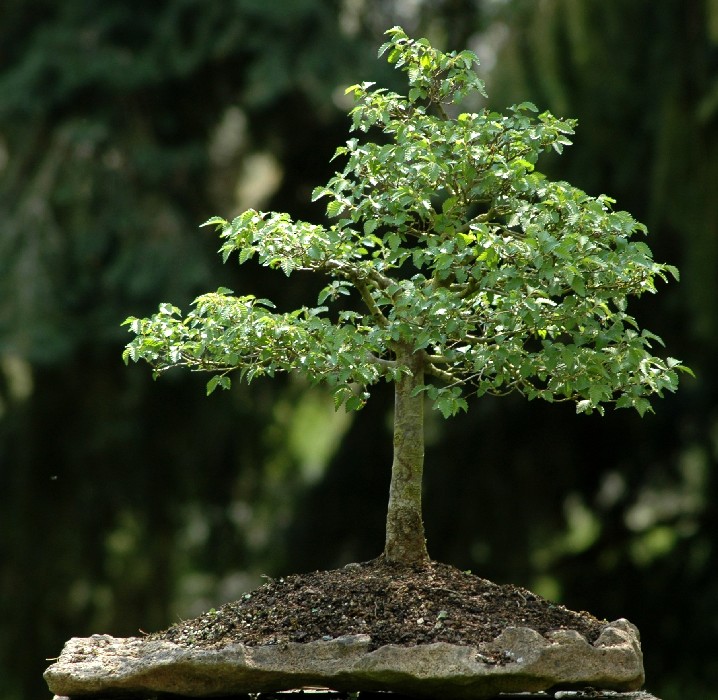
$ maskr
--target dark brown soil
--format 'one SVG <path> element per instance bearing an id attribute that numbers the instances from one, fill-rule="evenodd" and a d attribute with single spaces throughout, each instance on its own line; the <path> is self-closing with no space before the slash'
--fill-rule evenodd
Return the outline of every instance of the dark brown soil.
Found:
<path id="1" fill-rule="evenodd" d="M 586 612 L 575 612 L 547 600 L 525 589 L 509 585 L 499 585 L 450 566 L 434 562 L 422 566 L 404 567 L 389 566 L 380 558 L 363 564 L 351 564 L 341 569 L 288 576 L 268 582 L 239 600 L 177 624 L 150 637 L 170 640 L 180 645 L 198 647 L 219 647 L 234 643 L 243 643 L 250 646 L 326 640 L 344 635 L 369 634 L 372 649 L 388 644 L 410 646 L 441 641 L 461 645 L 475 645 L 493 640 L 508 626 L 526 626 L 543 634 L 556 629 L 575 629 L 593 643 L 607 623 Z"/>

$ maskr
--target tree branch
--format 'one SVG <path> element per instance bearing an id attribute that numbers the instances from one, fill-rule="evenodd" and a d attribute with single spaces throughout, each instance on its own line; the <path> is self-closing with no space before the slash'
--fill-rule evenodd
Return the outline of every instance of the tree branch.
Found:
<path id="1" fill-rule="evenodd" d="M 385 369 L 390 370 L 394 370 L 399 366 L 395 360 L 388 360 L 377 356 L 370 352 L 367 355 L 368 360 L 373 363 Z"/>
<path id="2" fill-rule="evenodd" d="M 382 289 L 386 289 L 393 283 L 392 279 L 373 268 L 367 271 L 369 273 L 368 277 Z"/>
<path id="3" fill-rule="evenodd" d="M 427 357 L 425 368 L 426 373 L 438 378 L 445 382 L 453 384 L 464 383 L 464 382 L 451 373 L 435 366 L 432 361 L 431 357 Z"/>
<path id="4" fill-rule="evenodd" d="M 451 120 L 450 119 L 441 102 L 437 101 L 434 104 L 442 120 L 447 121 Z"/>
<path id="5" fill-rule="evenodd" d="M 390 323 L 375 301 L 365 280 L 355 275 L 349 275 L 349 279 L 358 291 L 371 314 L 376 320 L 378 324 L 385 328 Z"/>
<path id="6" fill-rule="evenodd" d="M 477 278 L 471 277 L 468 282 L 467 282 L 462 285 L 454 284 L 456 285 L 451 285 L 450 289 L 458 294 L 459 298 L 464 299 L 468 297 L 473 293 L 479 289 L 479 284 Z"/>

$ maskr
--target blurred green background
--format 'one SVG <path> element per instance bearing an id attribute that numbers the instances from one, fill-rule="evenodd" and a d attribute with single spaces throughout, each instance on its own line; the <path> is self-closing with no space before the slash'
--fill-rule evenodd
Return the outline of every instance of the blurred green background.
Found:
<path id="1" fill-rule="evenodd" d="M 683 279 L 633 306 L 640 323 L 663 337 L 670 352 L 697 372 L 645 419 L 621 411 L 602 418 L 576 416 L 573 409 L 506 398 L 475 401 L 469 414 L 447 421 L 429 414 L 425 510 L 430 555 L 498 582 L 513 582 L 604 618 L 628 617 L 641 628 L 649 690 L 665 700 L 718 698 L 718 589 L 717 524 L 718 389 L 718 0 L 229 0 L 105 0 L 101 3 L 5 0 L 0 8 L 0 699 L 13 700 L 48 697 L 41 673 L 68 637 L 103 633 L 121 636 L 155 630 L 236 597 L 263 582 L 261 576 L 328 568 L 375 557 L 382 550 L 390 461 L 390 387 L 378 386 L 366 409 L 356 415 L 334 414 L 330 398 L 292 377 L 204 396 L 205 377 L 174 372 L 155 383 L 146 367 L 122 365 L 125 316 L 150 314 L 162 300 L 186 307 L 194 296 L 222 285 L 292 306 L 315 301 L 317 281 L 219 262 L 215 234 L 197 226 L 212 215 L 231 216 L 250 206 L 287 211 L 296 217 L 322 220 L 323 208 L 309 203 L 311 189 L 334 174 L 329 158 L 347 137 L 345 86 L 366 79 L 401 88 L 400 76 L 375 57 L 385 29 L 397 23 L 446 50 L 470 48 L 479 54 L 493 107 L 531 99 L 542 109 L 581 120 L 573 148 L 542 163 L 542 170 L 596 195 L 605 192 L 647 225 L 656 259 L 679 266 Z"/>

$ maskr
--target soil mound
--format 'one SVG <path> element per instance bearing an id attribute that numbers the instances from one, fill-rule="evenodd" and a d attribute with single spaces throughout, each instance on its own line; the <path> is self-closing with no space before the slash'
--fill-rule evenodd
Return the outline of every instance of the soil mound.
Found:
<path id="1" fill-rule="evenodd" d="M 350 564 L 340 569 L 288 576 L 272 580 L 238 600 L 153 634 L 149 638 L 172 641 L 180 646 L 214 648 L 240 643 L 250 646 L 274 645 L 289 642 L 327 641 L 345 635 L 369 634 L 372 650 L 388 644 L 411 646 L 441 642 L 473 646 L 493 640 L 507 627 L 529 627 L 542 635 L 555 630 L 576 630 L 592 644 L 608 623 L 586 612 L 576 612 L 551 602 L 523 588 L 497 584 L 447 565 L 435 562 L 406 567 L 388 565 L 381 557 L 361 564 Z"/>

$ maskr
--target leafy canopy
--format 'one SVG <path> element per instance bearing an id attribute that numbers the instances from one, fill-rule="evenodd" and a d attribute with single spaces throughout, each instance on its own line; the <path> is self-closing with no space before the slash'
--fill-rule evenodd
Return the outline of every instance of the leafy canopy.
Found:
<path id="1" fill-rule="evenodd" d="M 331 387 L 337 406 L 359 409 L 368 398 L 367 387 L 382 379 L 395 380 L 408 369 L 401 361 L 407 350 L 421 355 L 428 382 L 420 388 L 446 417 L 466 408 L 468 395 L 520 393 L 531 399 L 576 401 L 578 412 L 603 411 L 604 404 L 635 408 L 641 415 L 650 409 L 649 398 L 677 389 L 677 370 L 689 371 L 678 360 L 651 355 L 652 344 L 662 342 L 627 313 L 627 297 L 655 291 L 656 278 L 679 277 L 675 267 L 654 262 L 649 247 L 637 237 L 647 230 L 625 211 L 614 211 L 611 197 L 591 196 L 565 182 L 552 182 L 534 168 L 542 151 L 563 152 L 576 121 L 561 120 L 527 102 L 510 108 L 505 115 L 491 111 L 461 112 L 457 107 L 468 94 L 485 95 L 484 84 L 474 71 L 477 58 L 471 51 L 441 53 L 425 39 L 412 40 L 397 26 L 378 52 L 406 74 L 409 93 L 401 95 L 367 82 L 347 88 L 355 96 L 351 130 L 359 133 L 335 152 L 344 165 L 325 186 L 314 189 L 313 200 L 324 198 L 331 226 L 295 221 L 286 213 L 247 211 L 230 221 L 215 217 L 206 222 L 220 231 L 224 261 L 236 252 L 241 265 L 253 259 L 288 276 L 300 270 L 323 274 L 327 280 L 315 306 L 279 314 L 269 300 L 235 295 L 225 287 L 199 297 L 187 315 L 166 302 L 152 318 L 125 320 L 136 337 L 125 347 L 124 361 L 146 359 L 158 374 L 176 365 L 212 373 L 206 389 L 229 388 L 231 371 L 246 380 L 294 370 Z"/>

